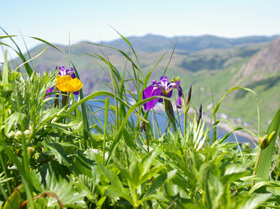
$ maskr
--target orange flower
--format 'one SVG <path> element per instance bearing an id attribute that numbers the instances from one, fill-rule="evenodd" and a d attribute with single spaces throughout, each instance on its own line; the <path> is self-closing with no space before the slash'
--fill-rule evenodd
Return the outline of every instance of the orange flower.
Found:
<path id="1" fill-rule="evenodd" d="M 80 80 L 78 78 L 74 78 L 74 79 L 70 76 L 68 75 L 64 75 L 66 76 L 58 76 L 56 79 L 56 86 L 60 91 L 65 92 L 75 92 L 80 90 L 84 84 L 82 84 Z"/>

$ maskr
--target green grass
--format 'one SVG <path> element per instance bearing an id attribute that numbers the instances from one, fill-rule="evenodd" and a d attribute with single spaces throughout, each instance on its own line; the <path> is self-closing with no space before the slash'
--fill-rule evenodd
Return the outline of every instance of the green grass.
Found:
<path id="1" fill-rule="evenodd" d="M 184 100 L 181 114 L 185 114 L 184 131 L 178 128 L 179 120 L 172 121 L 164 134 L 157 137 L 159 121 L 155 121 L 147 116 L 154 115 L 154 110 L 145 112 L 142 106 L 146 102 L 155 98 L 142 99 L 142 91 L 151 84 L 150 80 L 158 80 L 160 75 L 166 74 L 169 78 L 176 77 L 172 71 L 173 53 L 169 51 L 158 56 L 149 71 L 142 69 L 141 61 L 130 42 L 120 34 L 124 42 L 130 49 L 130 55 L 119 49 L 102 46 L 102 55 L 94 53 L 87 54 L 108 78 L 106 85 L 111 91 L 104 90 L 94 91 L 84 96 L 81 90 L 77 98 L 69 96 L 69 102 L 64 106 L 61 102 L 61 92 L 55 91 L 46 99 L 46 91 L 55 84 L 55 78 L 59 72 L 39 74 L 27 63 L 17 69 L 10 67 L 7 58 L 0 75 L 0 112 L 1 131 L 0 139 L 0 208 L 125 208 L 217 208 L 228 209 L 268 207 L 280 208 L 279 193 L 279 149 L 275 144 L 279 137 L 279 107 L 274 107 L 275 115 L 271 123 L 265 127 L 264 134 L 258 132 L 257 137 L 268 136 L 263 138 L 262 145 L 252 148 L 243 144 L 227 142 L 227 135 L 220 139 L 210 133 L 220 121 L 216 114 L 227 107 L 237 91 L 248 91 L 241 103 L 257 98 L 255 91 L 261 90 L 258 86 L 253 90 L 240 87 L 231 88 L 228 84 L 231 76 L 237 71 L 214 71 L 202 78 L 202 70 L 188 77 L 189 82 L 182 82 L 183 98 L 187 98 L 187 92 L 191 82 L 195 82 L 192 94 L 192 108 L 198 109 L 197 102 L 209 104 L 205 94 L 213 95 L 215 103 L 212 110 L 206 110 L 215 121 L 214 125 L 206 124 L 205 120 L 198 120 L 198 114 L 189 112 Z M 119 70 L 118 66 L 108 54 L 108 48 L 118 53 L 124 58 L 129 69 L 123 68 Z M 84 58 L 74 55 L 65 61 L 74 68 L 78 77 L 86 76 L 76 66 L 76 62 L 82 62 Z M 94 111 L 88 104 L 88 101 L 100 98 L 105 105 Z M 255 115 L 259 106 L 251 104 L 248 108 L 255 108 Z M 206 90 L 206 85 L 212 86 L 213 92 Z M 246 127 L 234 127 L 234 124 L 229 124 L 235 129 L 246 129 Z M 241 112 L 238 103 L 233 106 Z M 260 113 L 265 114 L 264 110 L 260 107 Z M 212 84 L 210 80 L 221 81 Z M 131 103 L 127 95 L 134 99 Z M 58 97 L 58 105 L 53 106 Z M 88 125 L 93 121 L 92 128 Z M 235 65 L 241 65 L 244 60 Z M 171 117 L 162 112 L 165 117 Z M 33 65 L 37 58 L 32 60 Z M 133 114 L 134 121 L 130 120 Z M 114 116 L 114 120 L 108 119 Z M 219 97 L 220 92 L 223 96 Z"/>

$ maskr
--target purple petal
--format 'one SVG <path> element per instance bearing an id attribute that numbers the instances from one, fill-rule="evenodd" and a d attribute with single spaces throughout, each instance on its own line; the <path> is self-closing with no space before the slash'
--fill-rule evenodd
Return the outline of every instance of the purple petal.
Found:
<path id="1" fill-rule="evenodd" d="M 178 96 L 181 97 L 182 95 L 182 89 L 179 84 L 177 87 L 178 92 Z"/>
<path id="2" fill-rule="evenodd" d="M 170 98 L 171 98 L 173 90 L 171 90 L 168 94 L 167 96 Z"/>
<path id="3" fill-rule="evenodd" d="M 178 89 L 178 98 L 176 102 L 176 106 L 179 108 L 183 107 L 182 106 L 181 95 L 182 97 L 182 89 L 179 84 L 178 82 L 177 91 Z M 179 82 L 181 81 L 177 81 Z"/>
<path id="4" fill-rule="evenodd" d="M 64 66 L 61 67 L 59 67 L 59 71 L 60 70 L 58 74 L 58 75 L 63 76 L 68 75 L 72 77 L 73 79 L 76 78 L 74 71 L 74 70 L 72 67 L 71 70 L 67 69 L 66 70 Z"/>
<path id="5" fill-rule="evenodd" d="M 46 93 L 47 94 L 52 92 L 55 86 L 53 86 L 47 90 Z M 44 97 L 47 98 L 51 95 L 47 95 L 47 96 Z"/>
<path id="6" fill-rule="evenodd" d="M 60 70 L 58 74 L 58 75 L 63 76 L 67 75 L 66 74 L 66 70 L 64 66 L 60 67 L 59 66 L 59 70 Z"/>
<path id="7" fill-rule="evenodd" d="M 142 98 L 144 99 L 149 98 L 153 96 L 158 96 L 162 95 L 161 89 L 159 88 L 154 89 L 154 86 L 152 85 L 148 86 L 143 92 L 143 96 Z M 143 106 L 144 106 L 144 110 L 146 111 L 152 109 L 156 104 L 159 100 L 159 98 L 155 98 L 157 99 L 154 99 L 145 103 Z"/>
<path id="8" fill-rule="evenodd" d="M 165 76 L 161 76 L 160 78 L 160 82 L 163 83 L 167 83 L 168 82 L 168 78 Z"/>
<path id="9" fill-rule="evenodd" d="M 177 101 L 176 99 L 176 104 L 177 108 L 181 108 L 182 106 L 182 102 L 181 97 L 178 97 Z"/>
<path id="10" fill-rule="evenodd" d="M 79 93 L 79 91 L 73 92 L 75 94 L 73 95 L 78 95 Z"/>
<path id="11" fill-rule="evenodd" d="M 69 70 L 69 74 L 73 79 L 76 78 L 75 73 L 73 68 L 71 66 L 71 70 Z"/>

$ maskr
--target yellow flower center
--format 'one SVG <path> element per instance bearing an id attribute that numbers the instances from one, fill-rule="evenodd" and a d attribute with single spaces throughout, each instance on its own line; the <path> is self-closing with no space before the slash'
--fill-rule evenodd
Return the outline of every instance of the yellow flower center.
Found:
<path id="1" fill-rule="evenodd" d="M 58 76 L 56 79 L 56 88 L 63 92 L 75 92 L 80 90 L 84 84 L 82 84 L 80 80 L 78 78 L 74 78 L 74 80 L 71 76 L 67 75 L 64 75 L 66 76 Z"/>

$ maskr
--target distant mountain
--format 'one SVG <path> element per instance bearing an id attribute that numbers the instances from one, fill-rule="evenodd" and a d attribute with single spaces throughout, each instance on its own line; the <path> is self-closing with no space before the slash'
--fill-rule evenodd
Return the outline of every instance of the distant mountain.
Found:
<path id="1" fill-rule="evenodd" d="M 260 51 L 252 57 L 248 63 L 246 63 L 241 67 L 240 72 L 237 76 L 238 77 L 245 77 L 250 76 L 250 80 L 253 81 L 257 81 L 265 79 L 276 73 L 280 68 L 280 37 L 279 37 L 268 46 Z"/>
<path id="2" fill-rule="evenodd" d="M 135 49 L 140 50 L 146 52 L 154 52 L 158 51 L 165 50 L 171 47 L 176 43 L 176 49 L 191 52 L 212 48 L 210 49 L 224 49 L 233 47 L 238 45 L 245 44 L 250 44 L 259 43 L 270 42 L 274 40 L 278 37 L 277 35 L 268 37 L 266 36 L 251 36 L 239 38 L 226 38 L 209 35 L 197 36 L 178 36 L 169 38 L 164 36 L 148 34 L 148 35 L 142 37 L 138 37 L 132 36 L 127 38 Z M 122 39 L 118 39 L 113 41 L 108 42 L 104 42 L 104 44 L 121 49 L 127 49 L 127 45 Z"/>

